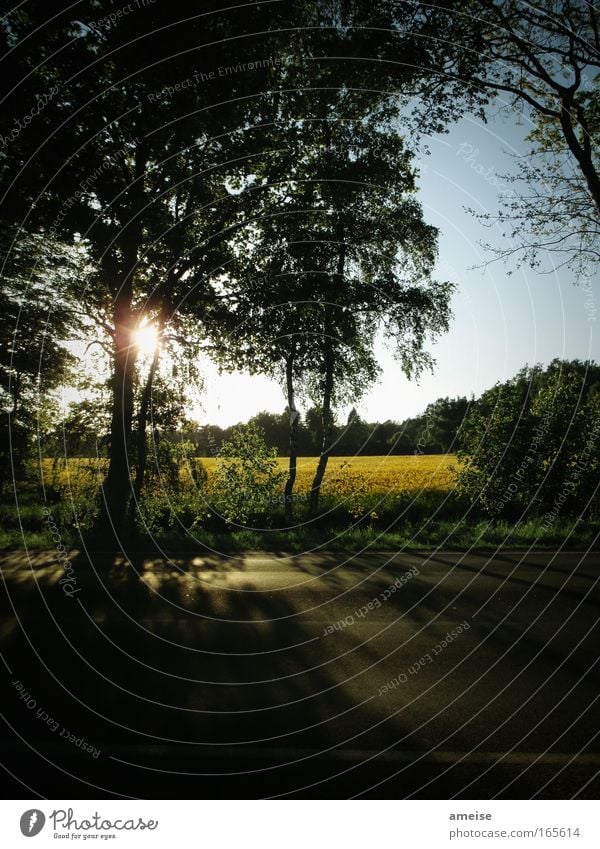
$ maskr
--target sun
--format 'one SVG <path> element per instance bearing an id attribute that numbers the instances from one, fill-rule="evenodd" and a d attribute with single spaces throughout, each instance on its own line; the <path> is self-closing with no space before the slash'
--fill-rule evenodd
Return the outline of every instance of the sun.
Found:
<path id="1" fill-rule="evenodd" d="M 158 335 L 156 327 L 151 324 L 142 324 L 134 331 L 134 344 L 138 351 L 142 356 L 154 354 L 158 344 Z"/>

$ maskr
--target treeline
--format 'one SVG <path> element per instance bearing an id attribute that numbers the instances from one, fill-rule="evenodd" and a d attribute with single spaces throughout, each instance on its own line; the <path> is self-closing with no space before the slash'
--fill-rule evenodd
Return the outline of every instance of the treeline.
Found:
<path id="1" fill-rule="evenodd" d="M 450 453 L 457 450 L 457 436 L 472 402 L 463 397 L 453 399 L 442 398 L 427 406 L 423 414 L 403 421 L 367 422 L 353 411 L 344 423 L 337 422 L 333 428 L 330 456 L 431 454 Z M 214 425 L 199 426 L 189 423 L 185 429 L 169 438 L 190 440 L 195 447 L 195 455 L 201 457 L 218 457 L 221 445 L 231 440 L 234 431 L 240 424 L 224 428 Z M 260 412 L 247 422 L 257 425 L 263 433 L 268 446 L 276 449 L 279 456 L 289 457 L 289 411 L 279 414 Z M 318 456 L 323 440 L 321 411 L 316 407 L 312 407 L 299 417 L 297 442 L 299 456 Z"/>

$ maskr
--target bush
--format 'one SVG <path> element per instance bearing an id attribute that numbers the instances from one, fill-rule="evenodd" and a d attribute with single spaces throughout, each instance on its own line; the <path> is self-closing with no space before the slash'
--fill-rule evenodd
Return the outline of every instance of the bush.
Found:
<path id="1" fill-rule="evenodd" d="M 276 449 L 269 448 L 266 444 L 262 430 L 253 424 L 234 429 L 230 440 L 222 445 L 217 461 L 217 465 L 211 489 L 212 502 L 214 509 L 229 525 L 246 524 L 267 519 L 273 511 L 274 506 L 281 501 L 281 492 L 287 475 L 278 466 L 276 458 Z"/>
<path id="2" fill-rule="evenodd" d="M 151 439 L 148 457 L 148 463 L 146 473 L 145 490 L 154 494 L 166 491 L 173 493 L 183 491 L 188 488 L 190 481 L 196 491 L 202 489 L 207 481 L 207 472 L 200 460 L 194 457 L 195 446 L 190 441 L 178 441 L 172 442 L 165 439 Z"/>
<path id="3" fill-rule="evenodd" d="M 463 449 L 458 455 L 466 464 L 459 476 L 459 489 L 482 506 L 488 515 L 505 519 L 515 519 L 521 516 L 546 516 L 548 528 L 559 516 L 575 516 L 585 509 L 597 486 L 600 472 L 600 370 L 596 366 L 575 362 L 554 361 L 544 372 L 540 367 L 522 370 L 515 378 L 484 393 L 470 412 L 461 430 Z"/>

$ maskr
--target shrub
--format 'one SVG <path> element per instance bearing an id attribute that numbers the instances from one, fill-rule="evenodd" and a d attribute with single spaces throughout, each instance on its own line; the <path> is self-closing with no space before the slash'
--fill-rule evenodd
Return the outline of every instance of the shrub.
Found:
<path id="1" fill-rule="evenodd" d="M 555 361 L 544 371 L 539 367 L 522 370 L 515 378 L 484 393 L 471 410 L 461 430 L 463 449 L 458 455 L 466 463 L 459 476 L 459 488 L 491 516 L 514 519 L 523 515 L 534 516 L 547 515 L 549 527 L 558 517 L 578 515 L 592 498 L 597 487 L 600 464 L 598 448 L 600 444 L 600 370 L 594 365 Z"/>
<path id="2" fill-rule="evenodd" d="M 234 429 L 230 440 L 222 444 L 211 488 L 212 502 L 215 510 L 229 524 L 247 524 L 250 520 L 255 521 L 269 517 L 274 511 L 274 506 L 281 501 L 281 493 L 286 476 L 285 472 L 279 468 L 276 457 L 276 449 L 269 448 L 266 444 L 262 430 L 253 424 Z"/>
<path id="3" fill-rule="evenodd" d="M 195 446 L 190 441 L 170 441 L 160 438 L 153 438 L 150 442 L 150 447 L 146 473 L 145 490 L 154 494 L 166 491 L 172 493 L 184 491 L 191 480 L 194 490 L 201 490 L 207 482 L 207 472 L 201 461 L 194 457 Z"/>

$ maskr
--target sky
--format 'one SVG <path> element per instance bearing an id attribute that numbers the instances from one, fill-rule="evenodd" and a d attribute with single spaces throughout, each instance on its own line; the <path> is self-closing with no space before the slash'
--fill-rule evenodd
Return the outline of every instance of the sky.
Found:
<path id="1" fill-rule="evenodd" d="M 419 198 L 423 206 L 425 220 L 439 228 L 438 277 L 458 284 L 452 304 L 454 315 L 449 332 L 428 348 L 436 359 L 435 373 L 423 375 L 418 382 L 409 381 L 383 342 L 377 345 L 377 354 L 383 370 L 379 381 L 368 390 L 361 400 L 339 411 L 341 421 L 353 405 L 365 421 L 403 420 L 418 414 L 439 397 L 477 396 L 495 383 L 510 378 L 526 364 L 548 363 L 553 359 L 600 359 L 599 331 L 600 308 L 594 318 L 594 309 L 600 301 L 600 277 L 591 280 L 591 291 L 573 285 L 573 275 L 563 269 L 557 273 L 543 274 L 525 266 L 518 270 L 514 260 L 481 266 L 493 257 L 480 243 L 488 242 L 504 248 L 507 244 L 498 228 L 490 230 L 465 208 L 472 208 L 481 213 L 497 211 L 502 175 L 515 170 L 515 157 L 527 152 L 528 118 L 494 116 L 485 123 L 473 118 L 464 118 L 446 134 L 429 139 L 430 155 L 420 160 L 421 175 Z M 245 420 L 261 410 L 280 413 L 286 404 L 279 384 L 264 378 L 238 374 L 221 375 L 207 362 L 205 366 L 206 391 L 201 408 L 194 409 L 194 416 L 204 423 L 226 426 Z M 552 260 L 549 254 L 545 266 L 552 268 Z"/>

